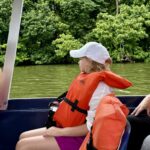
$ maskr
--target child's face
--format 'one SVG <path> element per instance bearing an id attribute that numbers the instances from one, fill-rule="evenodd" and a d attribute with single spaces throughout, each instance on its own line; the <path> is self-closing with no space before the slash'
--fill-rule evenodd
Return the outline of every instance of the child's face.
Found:
<path id="1" fill-rule="evenodd" d="M 81 72 L 87 73 L 91 73 L 90 72 L 92 65 L 92 60 L 89 59 L 85 57 L 81 57 L 83 58 L 80 58 L 79 63 L 78 61 L 79 67 Z"/>

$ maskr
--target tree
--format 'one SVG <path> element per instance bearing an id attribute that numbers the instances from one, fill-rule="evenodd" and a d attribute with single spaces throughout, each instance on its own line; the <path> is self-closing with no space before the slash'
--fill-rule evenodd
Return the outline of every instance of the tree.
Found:
<path id="1" fill-rule="evenodd" d="M 10 0 L 3 0 L 1 1 L 0 2 L 0 63 L 2 66 L 4 59 L 5 52 L 6 50 L 6 46 L 8 34 L 9 23 L 10 21 L 11 9 L 11 5 L 12 1 Z"/>
<path id="2" fill-rule="evenodd" d="M 96 24 L 96 28 L 85 38 L 88 40 L 95 40 L 101 42 L 107 47 L 111 54 L 114 60 L 118 62 L 122 61 L 125 57 L 128 57 L 133 60 L 140 61 L 147 57 L 148 54 L 145 51 L 145 46 L 140 45 L 141 40 L 149 39 L 149 35 L 146 32 L 146 25 L 148 28 L 149 24 L 150 13 L 146 6 L 142 5 L 143 6 L 132 6 L 132 7 L 125 5 L 121 5 L 120 8 L 120 14 L 119 14 L 115 16 L 109 15 L 106 13 L 100 13 L 97 20 Z M 147 43 L 149 46 L 147 46 L 148 50 L 150 49 L 149 43 Z M 137 53 L 139 53 L 140 51 L 140 54 L 137 58 Z"/>
<path id="3" fill-rule="evenodd" d="M 58 38 L 59 36 L 59 34 L 68 32 L 68 25 L 65 24 L 61 22 L 61 18 L 56 14 L 52 11 L 48 4 L 48 1 L 40 1 L 40 3 L 37 3 L 34 9 L 30 10 L 25 12 L 23 16 L 22 21 L 21 35 L 20 42 L 24 47 L 26 49 L 22 49 L 22 53 L 24 51 L 30 57 L 30 61 L 33 63 L 38 64 L 46 64 L 51 63 L 52 59 L 51 58 L 54 54 L 54 52 L 51 46 L 52 41 Z"/>
<path id="4" fill-rule="evenodd" d="M 69 25 L 69 29 L 72 34 L 75 38 L 80 38 L 82 39 L 87 33 L 88 32 L 92 29 L 95 24 L 95 21 L 97 14 L 94 14 L 95 10 L 97 9 L 97 5 L 91 0 L 59 0 L 55 0 L 55 4 L 56 2 L 58 6 L 59 5 L 60 12 L 58 12 L 63 21 L 68 25 Z"/>
<path id="5" fill-rule="evenodd" d="M 69 53 L 70 50 L 73 49 L 79 49 L 82 45 L 82 43 L 81 43 L 77 40 L 70 34 L 61 34 L 59 38 L 58 37 L 55 41 L 54 40 L 52 44 L 55 50 L 56 55 L 55 60 L 57 60 L 57 62 L 70 63 L 72 62 L 72 58 L 70 58 Z"/>

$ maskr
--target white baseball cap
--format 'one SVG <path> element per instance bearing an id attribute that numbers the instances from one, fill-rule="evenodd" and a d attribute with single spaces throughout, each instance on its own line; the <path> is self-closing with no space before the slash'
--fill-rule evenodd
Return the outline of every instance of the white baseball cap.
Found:
<path id="1" fill-rule="evenodd" d="M 105 62 L 109 57 L 110 59 L 110 56 L 107 50 L 101 43 L 93 42 L 89 42 L 84 45 L 84 46 L 77 50 L 71 50 L 70 52 L 70 56 L 74 58 L 78 58 L 85 57 L 85 56 L 99 63 L 104 64 L 105 64 Z"/>

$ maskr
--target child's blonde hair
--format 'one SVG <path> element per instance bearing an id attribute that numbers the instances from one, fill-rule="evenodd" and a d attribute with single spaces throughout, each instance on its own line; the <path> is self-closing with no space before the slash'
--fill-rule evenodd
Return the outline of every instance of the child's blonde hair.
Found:
<path id="1" fill-rule="evenodd" d="M 106 70 L 110 70 L 110 66 L 112 63 L 112 62 L 111 58 L 108 58 L 105 62 L 105 64 L 101 64 L 86 57 L 87 59 L 91 61 L 91 67 L 89 71 L 90 72 L 96 72 Z"/>

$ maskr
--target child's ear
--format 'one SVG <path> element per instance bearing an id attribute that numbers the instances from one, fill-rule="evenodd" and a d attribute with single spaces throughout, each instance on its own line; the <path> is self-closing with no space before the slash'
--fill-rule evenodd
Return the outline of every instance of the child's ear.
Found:
<path id="1" fill-rule="evenodd" d="M 112 64 L 112 60 L 113 59 L 109 58 L 105 61 L 105 64 L 106 70 L 110 70 L 110 65 Z"/>
<path id="2" fill-rule="evenodd" d="M 113 59 L 109 58 L 105 61 L 105 64 L 110 64 L 111 65 L 112 64 L 112 60 Z"/>

